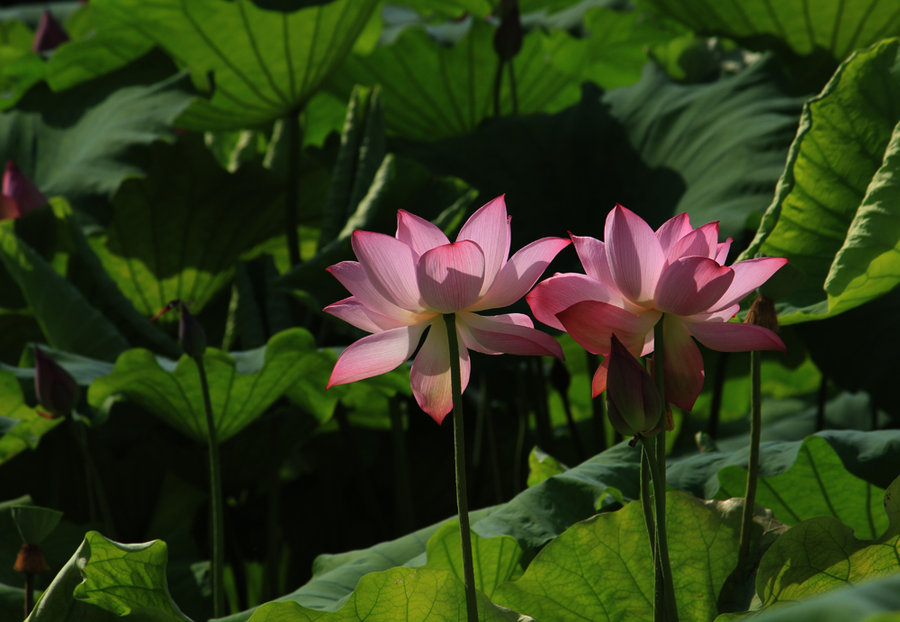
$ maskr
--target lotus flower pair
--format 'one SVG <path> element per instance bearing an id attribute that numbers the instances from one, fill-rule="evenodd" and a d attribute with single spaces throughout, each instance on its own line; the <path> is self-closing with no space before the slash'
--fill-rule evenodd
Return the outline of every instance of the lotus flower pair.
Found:
<path id="1" fill-rule="evenodd" d="M 441 315 L 456 314 L 463 389 L 469 380 L 469 349 L 488 354 L 506 353 L 563 355 L 556 341 L 534 328 L 529 317 L 519 314 L 484 316 L 475 312 L 510 305 L 528 292 L 556 254 L 569 244 L 569 240 L 549 236 L 527 245 L 508 259 L 511 232 L 503 196 L 484 205 L 466 222 L 453 244 L 436 226 L 401 209 L 395 236 L 356 230 L 351 244 L 359 261 L 344 261 L 328 269 L 352 293 L 350 297 L 325 307 L 325 311 L 371 334 L 350 345 L 337 360 L 328 387 L 390 372 L 418 350 L 410 375 L 413 393 L 421 408 L 440 423 L 452 407 L 447 336 Z M 732 240 L 719 243 L 717 222 L 694 229 L 685 213 L 674 217 L 655 231 L 632 211 L 617 205 L 606 218 L 605 243 L 590 237 L 570 236 L 587 274 L 558 274 L 538 284 L 526 298 L 537 320 L 568 333 L 591 353 L 609 355 L 614 334 L 634 357 L 652 353 L 654 326 L 663 321 L 666 400 L 690 410 L 702 387 L 704 373 L 701 354 L 693 339 L 718 351 L 785 350 L 782 342 L 771 330 L 758 326 L 728 322 L 739 311 L 739 302 L 787 262 L 779 258 L 759 258 L 724 266 Z M 607 389 L 607 358 L 595 374 L 592 386 L 595 396 Z"/>

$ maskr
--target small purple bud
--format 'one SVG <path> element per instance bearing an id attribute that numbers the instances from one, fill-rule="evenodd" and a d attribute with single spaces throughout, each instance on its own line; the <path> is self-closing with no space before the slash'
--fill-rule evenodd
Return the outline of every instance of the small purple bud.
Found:
<path id="1" fill-rule="evenodd" d="M 35 345 L 34 349 L 35 363 L 35 390 L 39 406 L 44 411 L 38 411 L 43 417 L 51 419 L 69 415 L 76 405 L 79 395 L 79 386 L 73 377 L 55 361 Z"/>
<path id="2" fill-rule="evenodd" d="M 661 412 L 661 399 L 651 376 L 614 334 L 611 339 L 607 379 L 607 402 L 610 421 L 614 428 L 625 437 L 636 436 L 651 436 L 658 432 Z"/>
<path id="3" fill-rule="evenodd" d="M 502 62 L 510 61 L 518 54 L 522 47 L 524 32 L 521 22 L 519 9 L 517 0 L 502 0 L 500 4 L 499 15 L 501 22 L 494 36 L 493 43 L 495 51 Z"/>
<path id="4" fill-rule="evenodd" d="M 179 339 L 186 354 L 196 359 L 201 358 L 203 355 L 207 346 L 207 341 L 205 332 L 201 325 L 188 310 L 185 304 L 181 302 L 180 309 L 181 311 L 179 329 Z"/>
<path id="5" fill-rule="evenodd" d="M 10 160 L 7 161 L 2 183 L 2 191 L 3 199 L 0 203 L 0 219 L 17 218 L 37 208 L 47 204 L 48 200 L 32 181 L 22 174 L 14 162 Z"/>
<path id="6" fill-rule="evenodd" d="M 52 15 L 49 11 L 43 10 L 38 27 L 35 34 L 32 46 L 34 52 L 50 51 L 69 40 L 69 37 L 57 20 Z"/>

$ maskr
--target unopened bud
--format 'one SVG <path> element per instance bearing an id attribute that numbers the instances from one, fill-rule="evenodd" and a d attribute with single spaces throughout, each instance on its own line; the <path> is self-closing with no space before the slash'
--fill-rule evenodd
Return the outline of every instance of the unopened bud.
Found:
<path id="1" fill-rule="evenodd" d="M 49 11 L 44 10 L 41 16 L 40 21 L 33 40 L 32 48 L 34 52 L 50 51 L 69 40 L 68 36 L 59 22 L 53 16 Z"/>
<path id="2" fill-rule="evenodd" d="M 186 354 L 196 359 L 202 357 L 207 346 L 207 341 L 204 329 L 192 314 L 188 310 L 185 304 L 181 303 L 181 311 L 179 329 L 179 339 Z"/>
<path id="3" fill-rule="evenodd" d="M 611 339 L 607 379 L 607 397 L 608 415 L 615 430 L 624 436 L 651 436 L 659 432 L 662 407 L 661 398 L 651 376 L 619 340 L 614 334 Z"/>
<path id="4" fill-rule="evenodd" d="M 44 411 L 38 413 L 47 418 L 56 418 L 70 414 L 77 403 L 79 395 L 79 387 L 74 378 L 54 360 L 36 346 L 34 350 L 35 362 L 35 391 L 39 405 Z"/>
<path id="5" fill-rule="evenodd" d="M 750 306 L 743 323 L 758 325 L 773 331 L 778 331 L 778 320 L 773 301 L 759 294 Z"/>
<path id="6" fill-rule="evenodd" d="M 11 160 L 7 161 L 2 183 L 2 191 L 3 199 L 0 203 L 1 208 L 0 219 L 17 218 L 37 208 L 47 204 L 48 200 L 32 181 L 22 174 L 14 162 Z"/>
<path id="7" fill-rule="evenodd" d="M 501 61 L 506 62 L 512 60 L 520 51 L 523 43 L 524 31 L 521 23 L 519 9 L 517 0 L 502 0 L 500 4 L 500 24 L 494 36 L 493 43 L 494 49 Z"/>
<path id="8" fill-rule="evenodd" d="M 14 566 L 14 570 L 27 574 L 35 574 L 49 570 L 46 560 L 41 547 L 35 544 L 24 543 L 21 547 L 18 553 Z"/>

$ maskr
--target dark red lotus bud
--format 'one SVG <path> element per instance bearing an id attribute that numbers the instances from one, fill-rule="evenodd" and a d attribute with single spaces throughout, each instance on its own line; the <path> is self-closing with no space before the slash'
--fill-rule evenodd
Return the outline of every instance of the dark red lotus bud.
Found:
<path id="1" fill-rule="evenodd" d="M 32 47 L 34 52 L 50 51 L 69 40 L 68 36 L 61 25 L 52 15 L 49 11 L 43 10 L 38 27 L 35 34 Z"/>
<path id="2" fill-rule="evenodd" d="M 501 61 L 506 62 L 512 60 L 520 51 L 523 43 L 524 31 L 521 22 L 519 9 L 517 0 L 502 0 L 499 9 L 500 24 L 494 36 L 493 43 L 494 48 Z"/>
<path id="3" fill-rule="evenodd" d="M 13 569 L 21 573 L 35 574 L 49 570 L 45 557 L 40 546 L 33 544 L 24 543 L 19 550 Z"/>
<path id="4" fill-rule="evenodd" d="M 54 418 L 69 415 L 77 403 L 79 395 L 79 386 L 72 376 L 49 356 L 35 346 L 34 350 L 35 362 L 35 390 L 39 406 L 44 411 L 38 410 L 39 414 L 48 418 Z"/>
<path id="5" fill-rule="evenodd" d="M 185 304 L 181 303 L 181 312 L 179 328 L 179 339 L 186 354 L 196 359 L 202 357 L 207 346 L 207 341 L 204 329 L 192 314 L 188 310 Z"/>
<path id="6" fill-rule="evenodd" d="M 48 200 L 32 181 L 22 174 L 14 162 L 11 160 L 7 161 L 2 183 L 2 198 L 0 198 L 0 219 L 17 218 L 37 208 L 47 204 Z"/>

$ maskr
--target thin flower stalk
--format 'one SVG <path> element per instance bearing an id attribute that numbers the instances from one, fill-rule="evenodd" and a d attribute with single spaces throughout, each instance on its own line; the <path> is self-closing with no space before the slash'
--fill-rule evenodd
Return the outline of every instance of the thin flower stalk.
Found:
<path id="1" fill-rule="evenodd" d="M 473 560 L 467 498 L 465 438 L 462 399 L 461 375 L 458 365 L 451 364 L 450 372 L 453 409 L 454 462 L 455 472 L 456 494 L 460 530 L 467 617 L 468 622 L 478 622 Z M 458 361 L 459 347 L 456 329 L 455 314 L 449 313 L 443 315 L 448 338 L 450 361 Z"/>

